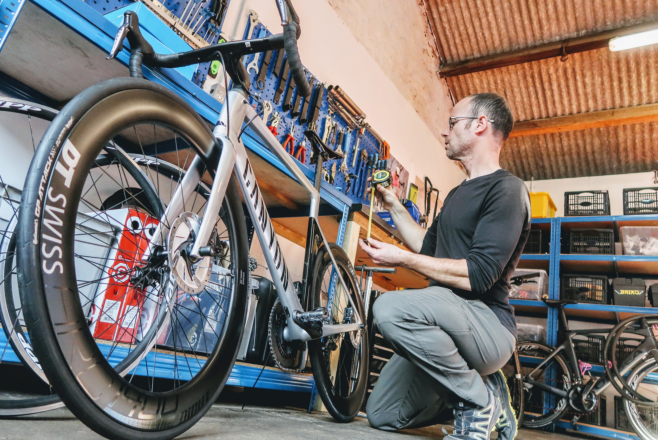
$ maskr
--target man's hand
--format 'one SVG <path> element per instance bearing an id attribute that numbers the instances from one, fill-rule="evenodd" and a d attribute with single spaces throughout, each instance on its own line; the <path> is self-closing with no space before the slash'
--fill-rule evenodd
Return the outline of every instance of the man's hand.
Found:
<path id="1" fill-rule="evenodd" d="M 359 238 L 359 245 L 372 259 L 374 264 L 381 266 L 402 266 L 405 260 L 412 253 L 401 249 L 396 246 L 376 240 L 371 237 L 369 240 L 370 246 L 363 240 Z"/>
<path id="2" fill-rule="evenodd" d="M 395 205 L 400 205 L 400 203 L 395 192 L 388 188 L 385 188 L 381 185 L 377 185 L 376 190 L 381 194 L 383 203 L 385 210 L 390 212 Z"/>

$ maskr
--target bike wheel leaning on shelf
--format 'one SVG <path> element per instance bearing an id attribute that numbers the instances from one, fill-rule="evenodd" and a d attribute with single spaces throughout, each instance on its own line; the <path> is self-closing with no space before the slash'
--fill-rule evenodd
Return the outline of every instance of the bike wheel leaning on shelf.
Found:
<path id="1" fill-rule="evenodd" d="M 95 431 L 107 437 L 134 439 L 172 438 L 187 430 L 210 408 L 228 378 L 236 357 L 245 314 L 247 290 L 247 242 L 242 206 L 234 183 L 229 184 L 212 240 L 220 254 L 203 259 L 193 267 L 186 266 L 179 254 L 196 232 L 206 201 L 198 192 L 184 202 L 183 214 L 175 219 L 164 219 L 171 233 L 147 256 L 145 247 L 172 195 L 180 188 L 181 174 L 162 175 L 151 170 L 149 152 L 169 151 L 177 165 L 184 169 L 199 152 L 216 141 L 203 121 L 182 99 L 165 88 L 146 81 L 127 78 L 91 87 L 71 101 L 49 127 L 32 163 L 26 183 L 19 227 L 19 277 L 28 330 L 36 353 L 51 384 L 72 412 Z M 136 351 L 142 361 L 122 378 L 113 367 Z M 133 153 L 131 161 L 113 157 L 112 146 L 124 146 Z M 94 165 L 107 158 L 113 159 L 110 170 Z M 132 163 L 140 163 L 141 173 L 129 173 Z M 193 170 L 203 176 L 206 170 Z"/>

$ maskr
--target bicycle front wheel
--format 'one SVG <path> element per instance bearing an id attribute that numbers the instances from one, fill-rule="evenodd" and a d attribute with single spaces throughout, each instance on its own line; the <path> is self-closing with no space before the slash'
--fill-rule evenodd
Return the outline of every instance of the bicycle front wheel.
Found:
<path id="1" fill-rule="evenodd" d="M 362 405 L 367 390 L 369 353 L 368 332 L 365 326 L 360 330 L 328 336 L 308 343 L 310 360 L 318 393 L 330 414 L 339 422 L 350 422 L 355 418 Z M 357 278 L 352 265 L 342 248 L 331 243 L 329 249 L 322 247 L 317 254 L 312 274 L 312 282 L 309 310 L 326 307 L 329 314 L 329 321 L 325 324 L 342 324 L 354 322 L 357 315 L 361 318 L 361 322 L 366 323 L 363 303 L 359 294 Z M 337 278 L 335 270 L 339 270 L 350 292 L 345 292 Z M 331 252 L 337 264 L 337 269 L 333 267 L 329 252 Z M 357 310 L 352 307 L 347 295 L 349 295 Z"/>
<path id="2" fill-rule="evenodd" d="M 175 437 L 190 428 L 210 408 L 227 380 L 236 357 L 245 316 L 248 272 L 245 221 L 235 180 L 231 179 L 209 244 L 213 255 L 194 262 L 186 251 L 196 235 L 208 197 L 200 180 L 183 189 L 183 171 L 197 154 L 209 154 L 216 141 L 201 118 L 175 94 L 160 86 L 140 79 L 120 78 L 94 85 L 70 102 L 52 123 L 38 149 L 26 182 L 19 223 L 19 275 L 21 298 L 29 334 L 46 376 L 69 409 L 86 425 L 105 437 L 128 439 L 159 439 Z M 165 151 L 180 166 L 165 174 L 155 171 L 154 155 Z M 163 213 L 179 190 L 189 195 L 164 217 Z M 160 227 L 163 239 L 149 254 L 146 249 Z M 131 152 L 130 161 L 115 153 L 120 147 Z M 212 179 L 211 168 L 194 170 Z M 131 368 L 123 378 L 117 365 Z"/>

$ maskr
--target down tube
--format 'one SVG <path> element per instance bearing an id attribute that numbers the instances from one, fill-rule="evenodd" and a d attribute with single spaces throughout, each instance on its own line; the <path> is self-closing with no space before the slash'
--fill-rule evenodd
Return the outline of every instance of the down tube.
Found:
<path id="1" fill-rule="evenodd" d="M 280 300 L 284 308 L 288 322 L 289 336 L 291 340 L 300 340 L 307 341 L 311 339 L 307 332 L 295 324 L 292 320 L 293 314 L 303 309 L 295 291 L 288 269 L 261 193 L 252 167 L 243 144 L 241 142 L 236 145 L 237 155 L 235 165 L 235 173 L 256 232 Z"/>

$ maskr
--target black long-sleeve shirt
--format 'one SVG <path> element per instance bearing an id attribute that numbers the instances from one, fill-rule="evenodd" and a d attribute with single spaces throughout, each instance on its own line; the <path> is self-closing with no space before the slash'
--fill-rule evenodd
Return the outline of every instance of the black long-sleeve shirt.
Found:
<path id="1" fill-rule="evenodd" d="M 445 286 L 461 297 L 469 300 L 479 299 L 489 306 L 503 325 L 516 336 L 516 325 L 513 308 L 509 303 L 508 295 L 511 278 L 515 270 L 530 230 L 531 215 L 528 191 L 522 180 L 505 170 L 501 169 L 493 173 L 463 182 L 449 193 L 440 212 L 426 233 L 420 253 L 434 257 L 467 261 L 471 291 Z M 433 280 L 429 286 L 442 284 Z"/>

